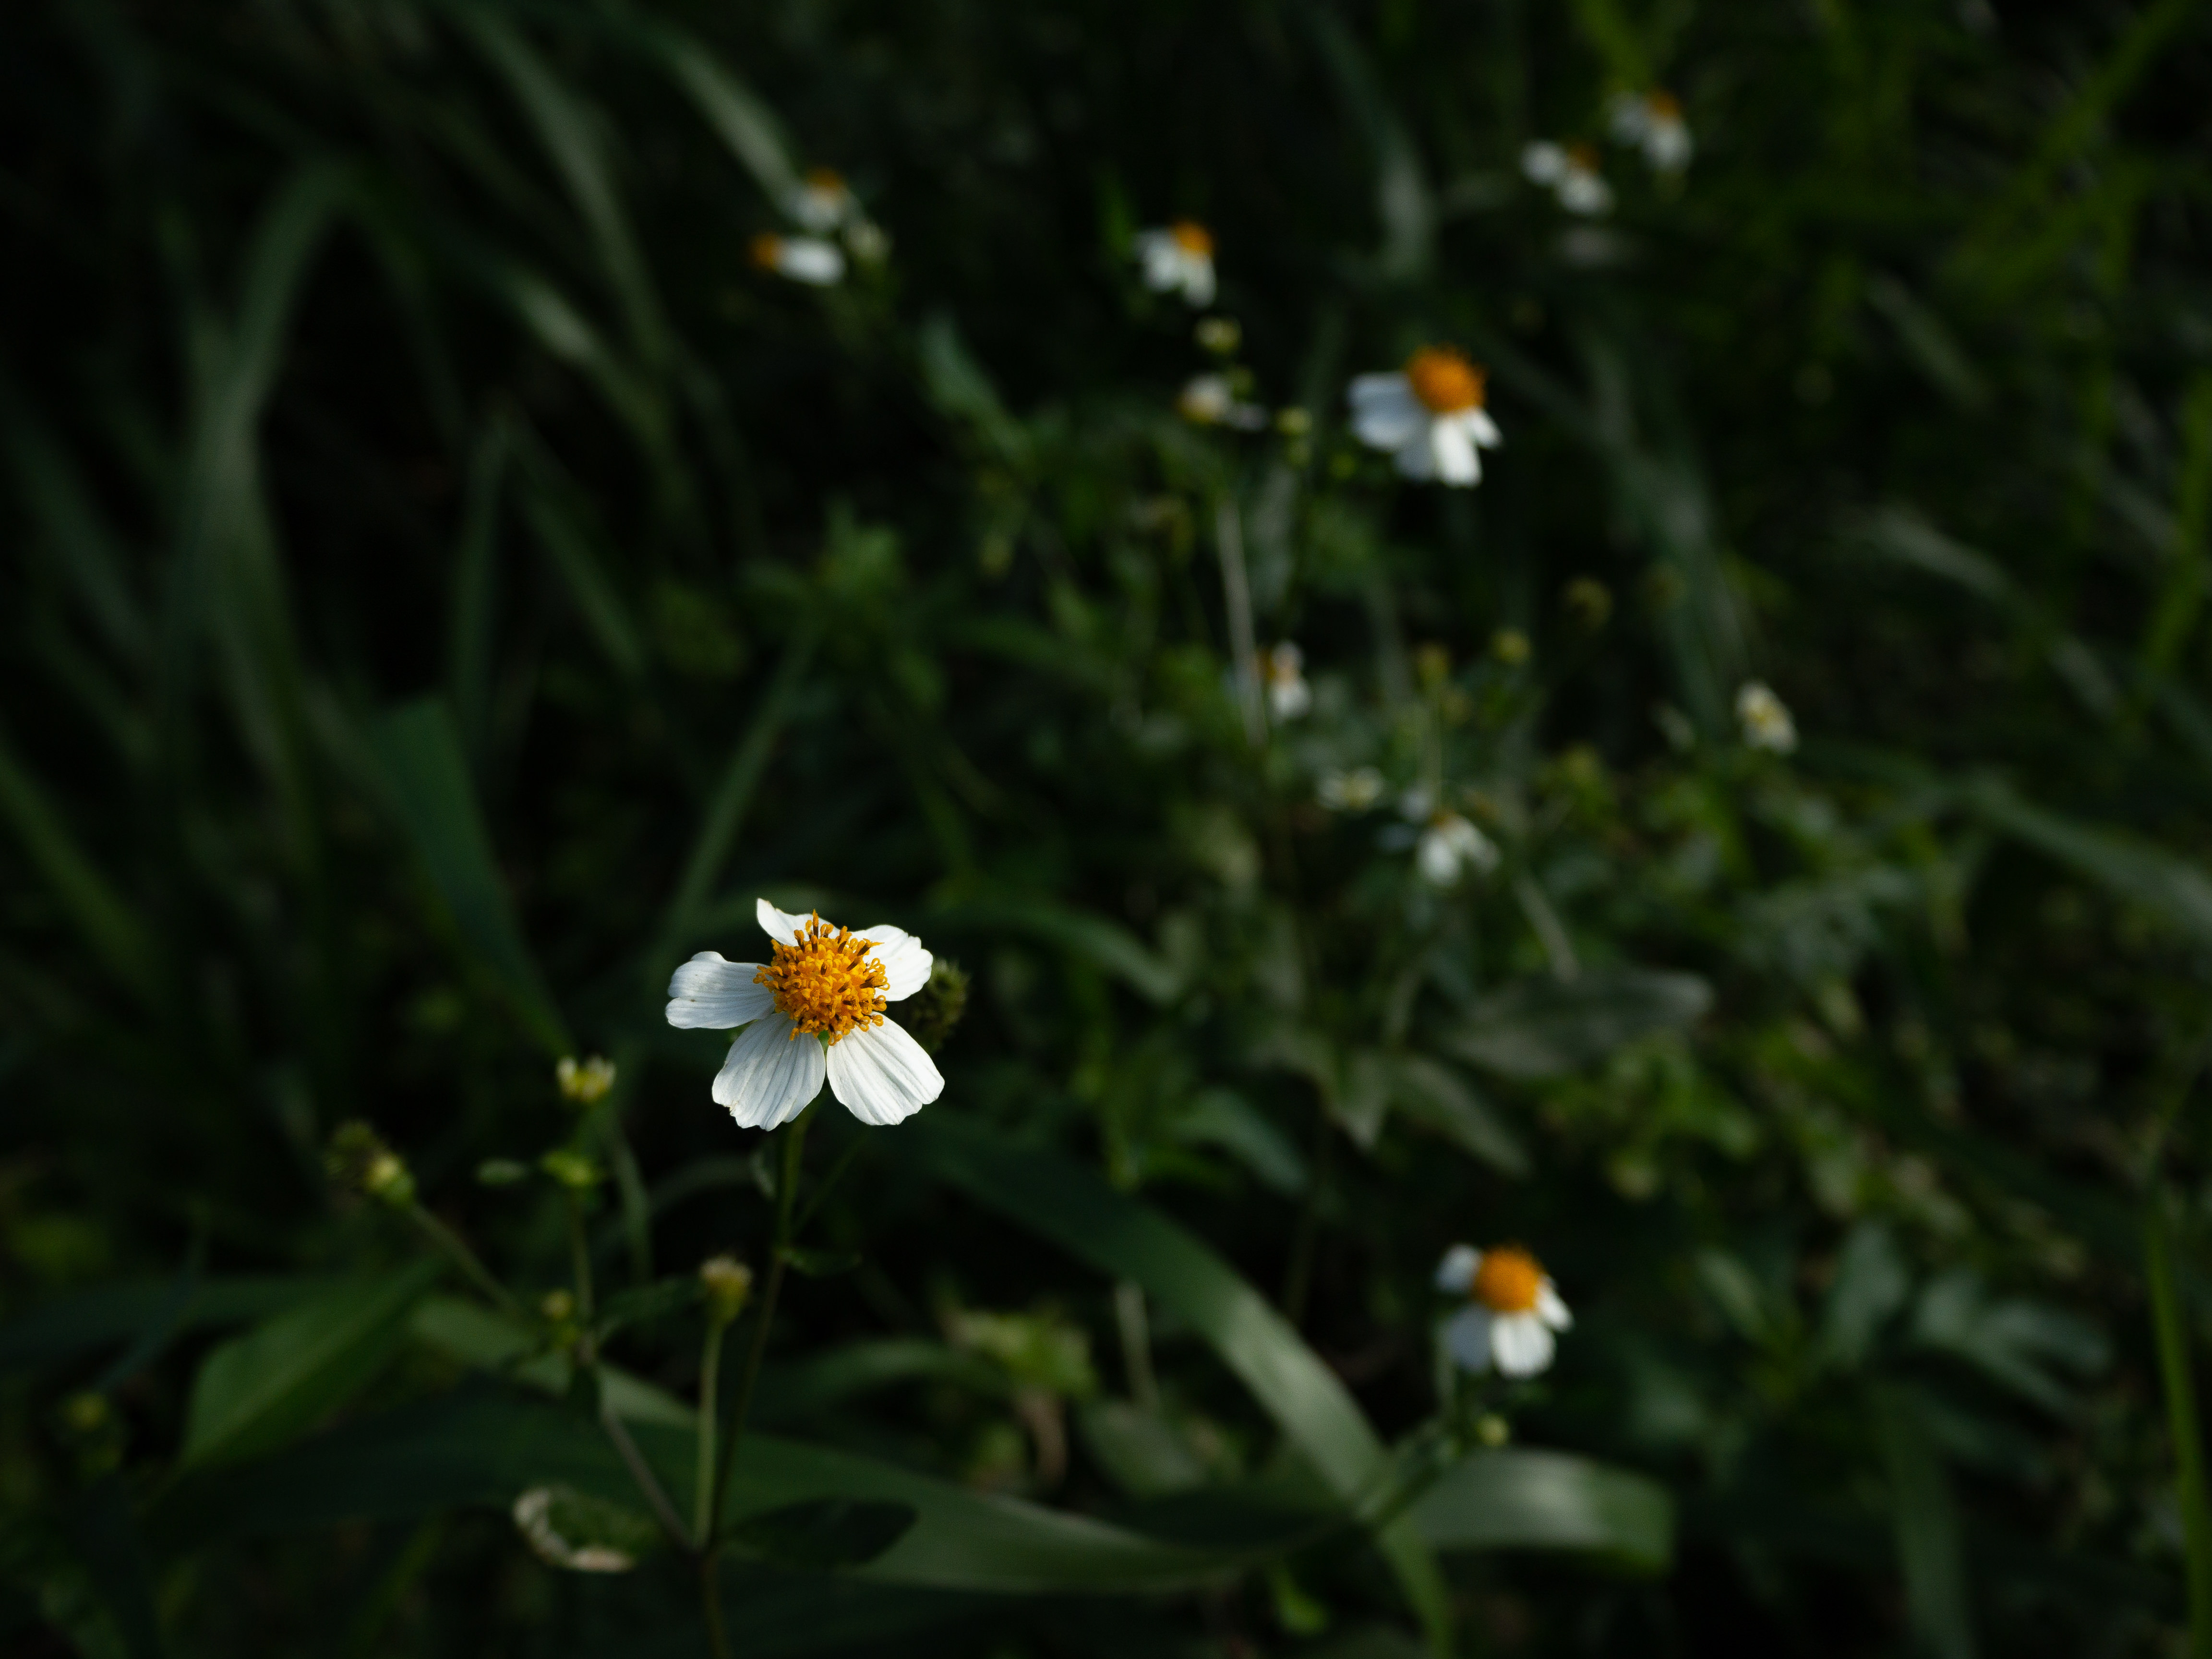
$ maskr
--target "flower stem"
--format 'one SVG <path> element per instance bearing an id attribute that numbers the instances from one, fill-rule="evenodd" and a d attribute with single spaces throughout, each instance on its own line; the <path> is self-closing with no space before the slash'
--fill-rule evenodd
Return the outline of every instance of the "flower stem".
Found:
<path id="1" fill-rule="evenodd" d="M 783 1146 L 774 1249 L 750 1344 L 732 1406 L 714 1489 L 705 1548 L 711 1556 L 720 1534 L 723 1510 L 751 1398 L 762 1365 L 786 1270 L 786 1255 L 792 1239 L 793 1211 L 805 1136 L 811 1119 L 804 1114 L 789 1127 Z"/>
<path id="2" fill-rule="evenodd" d="M 494 1276 L 464 1240 L 419 1202 L 410 1205 L 409 1214 L 417 1227 L 459 1267 L 471 1284 L 502 1310 L 520 1316 L 524 1312 L 517 1298 Z"/>
<path id="3" fill-rule="evenodd" d="M 696 1547 L 704 1550 L 710 1540 L 720 1361 L 726 1326 L 721 1320 L 710 1316 L 707 1324 L 698 1395 L 693 1538 Z"/>

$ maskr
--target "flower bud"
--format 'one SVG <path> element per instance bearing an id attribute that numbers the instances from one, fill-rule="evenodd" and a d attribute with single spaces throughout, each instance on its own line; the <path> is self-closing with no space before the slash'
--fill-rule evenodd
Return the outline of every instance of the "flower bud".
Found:
<path id="1" fill-rule="evenodd" d="M 556 1083 L 563 1098 L 575 1105 L 589 1107 L 605 1097 L 613 1086 L 617 1075 L 614 1065 L 604 1057 L 596 1055 L 580 1062 L 574 1056 L 564 1056 L 556 1066 Z"/>
<path id="2" fill-rule="evenodd" d="M 340 1126 L 332 1134 L 325 1158 L 325 1172 L 334 1186 L 349 1195 L 365 1197 L 398 1209 L 405 1209 L 416 1200 L 416 1183 L 404 1161 L 384 1143 L 376 1131 L 365 1121 L 353 1121 Z"/>
<path id="3" fill-rule="evenodd" d="M 726 1326 L 735 1322 L 749 1298 L 754 1279 L 750 1268 L 732 1255 L 724 1254 L 710 1258 L 701 1265 L 698 1274 L 705 1289 L 708 1318 L 713 1323 Z"/>
<path id="4" fill-rule="evenodd" d="M 1195 343 L 1207 351 L 1224 357 L 1233 356 L 1241 343 L 1241 326 L 1231 318 L 1209 317 L 1200 320 L 1194 328 Z"/>
<path id="5" fill-rule="evenodd" d="M 567 1324 L 574 1319 L 576 1308 L 575 1298 L 570 1291 L 563 1289 L 557 1289 L 546 1292 L 540 1301 L 538 1309 L 542 1317 L 550 1325 L 558 1326 Z"/>
<path id="6" fill-rule="evenodd" d="M 596 1186 L 600 1178 L 599 1171 L 588 1158 L 566 1148 L 557 1148 L 544 1154 L 538 1162 L 540 1169 L 557 1183 L 574 1193 L 586 1193 Z"/>
<path id="7" fill-rule="evenodd" d="M 1525 635 L 1516 629 L 1503 629 L 1496 631 L 1492 641 L 1492 653 L 1501 663 L 1508 666 L 1517 666 L 1526 662 L 1531 653 L 1530 642 Z"/>
<path id="8" fill-rule="evenodd" d="M 1511 1428 L 1506 1419 L 1495 1413 L 1485 1413 L 1477 1419 L 1474 1425 L 1474 1437 L 1478 1443 L 1486 1449 L 1496 1449 L 1508 1444 L 1511 1437 Z"/>

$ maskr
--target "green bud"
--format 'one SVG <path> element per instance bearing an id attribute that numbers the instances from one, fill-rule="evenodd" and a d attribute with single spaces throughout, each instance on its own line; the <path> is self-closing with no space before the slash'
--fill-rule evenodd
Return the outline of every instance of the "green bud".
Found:
<path id="1" fill-rule="evenodd" d="M 326 1174 L 334 1185 L 344 1193 L 373 1200 L 402 1210 L 412 1205 L 417 1194 L 415 1181 L 403 1160 L 384 1143 L 372 1125 L 356 1120 L 340 1126 L 332 1134 L 325 1158 Z"/>
<path id="2" fill-rule="evenodd" d="M 573 1192 L 580 1193 L 589 1191 L 597 1185 L 600 1178 L 599 1171 L 590 1159 L 568 1149 L 560 1148 L 545 1153 L 539 1161 L 540 1169 L 557 1183 Z"/>
<path id="3" fill-rule="evenodd" d="M 1511 1440 L 1511 1428 L 1506 1419 L 1495 1413 L 1485 1413 L 1477 1419 L 1474 1425 L 1474 1437 L 1478 1443 L 1486 1449 L 1495 1449 L 1505 1446 Z"/>
<path id="4" fill-rule="evenodd" d="M 754 1279 L 750 1268 L 733 1256 L 725 1254 L 709 1259 L 699 1267 L 699 1277 L 705 1288 L 708 1318 L 714 1323 L 726 1326 L 735 1322 L 749 1298 Z"/>
<path id="5" fill-rule="evenodd" d="M 479 1183 L 488 1187 L 501 1188 L 515 1185 L 526 1179 L 530 1172 L 529 1166 L 521 1161 L 510 1158 L 491 1158 L 479 1164 L 475 1176 Z"/>
<path id="6" fill-rule="evenodd" d="M 563 1098 L 573 1104 L 586 1107 L 595 1104 L 607 1095 L 616 1082 L 617 1072 L 612 1063 L 602 1056 L 594 1056 L 580 1062 L 574 1055 L 562 1058 L 556 1066 L 556 1084 Z"/>

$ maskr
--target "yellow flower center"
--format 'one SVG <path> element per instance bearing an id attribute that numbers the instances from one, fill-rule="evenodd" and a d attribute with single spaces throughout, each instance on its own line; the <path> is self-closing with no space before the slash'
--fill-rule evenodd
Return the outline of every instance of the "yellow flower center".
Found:
<path id="1" fill-rule="evenodd" d="M 810 916 L 793 945 L 772 941 L 773 961 L 757 969 L 754 981 L 770 989 L 775 1007 L 793 1020 L 793 1039 L 801 1033 L 825 1035 L 832 1045 L 851 1031 L 883 1024 L 887 979 L 883 962 L 870 958 L 873 942 L 853 937 L 849 930 L 823 922 L 817 914 Z"/>
<path id="2" fill-rule="evenodd" d="M 1176 245 L 1187 253 L 1199 257 L 1210 258 L 1213 251 L 1213 240 L 1206 228 L 1194 221 L 1181 220 L 1170 226 L 1170 234 Z"/>
<path id="3" fill-rule="evenodd" d="M 1676 97 L 1663 90 L 1656 90 L 1648 94 L 1645 101 L 1648 112 L 1652 119 L 1661 122 L 1678 122 L 1681 115 L 1681 106 Z"/>
<path id="4" fill-rule="evenodd" d="M 1534 1308 L 1544 1275 L 1534 1256 L 1516 1247 L 1504 1245 L 1485 1253 L 1475 1274 L 1472 1288 L 1474 1297 L 1499 1314 L 1524 1314 Z"/>
<path id="5" fill-rule="evenodd" d="M 808 170 L 805 176 L 805 184 L 810 189 L 827 194 L 840 195 L 843 193 L 845 186 L 842 175 L 834 169 L 825 167 L 816 167 Z"/>
<path id="6" fill-rule="evenodd" d="M 1415 352 L 1403 371 L 1415 395 L 1427 408 L 1438 414 L 1449 414 L 1482 406 L 1486 395 L 1486 372 L 1470 362 L 1463 354 L 1450 347 L 1427 347 Z"/>
<path id="7" fill-rule="evenodd" d="M 766 270 L 775 270 L 778 265 L 783 248 L 783 239 L 772 233 L 764 232 L 753 236 L 750 245 L 750 256 L 755 266 Z"/>

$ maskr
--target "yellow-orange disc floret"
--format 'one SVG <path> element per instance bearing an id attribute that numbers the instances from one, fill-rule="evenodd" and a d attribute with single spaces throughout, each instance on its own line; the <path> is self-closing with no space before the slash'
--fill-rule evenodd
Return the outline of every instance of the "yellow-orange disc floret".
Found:
<path id="1" fill-rule="evenodd" d="M 1425 347 L 1413 353 L 1404 370 L 1409 386 L 1421 403 L 1438 415 L 1451 414 L 1482 406 L 1485 401 L 1486 374 L 1457 349 L 1449 347 Z"/>
<path id="2" fill-rule="evenodd" d="M 816 914 L 801 927 L 796 944 L 772 943 L 773 961 L 757 970 L 754 981 L 769 989 L 777 1009 L 793 1019 L 793 1039 L 802 1032 L 825 1036 L 832 1045 L 851 1031 L 884 1024 L 887 981 L 884 963 L 872 957 L 873 942 L 853 936 L 850 930 L 823 922 Z"/>
<path id="3" fill-rule="evenodd" d="M 1170 234 L 1177 246 L 1188 254 L 1210 258 L 1213 251 L 1213 240 L 1205 227 L 1194 221 L 1180 220 L 1170 226 Z"/>
<path id="4" fill-rule="evenodd" d="M 1472 1295 L 1497 1314 L 1523 1314 L 1535 1308 L 1542 1282 L 1542 1271 L 1534 1256 L 1516 1247 L 1503 1246 L 1484 1253 L 1473 1280 Z"/>

